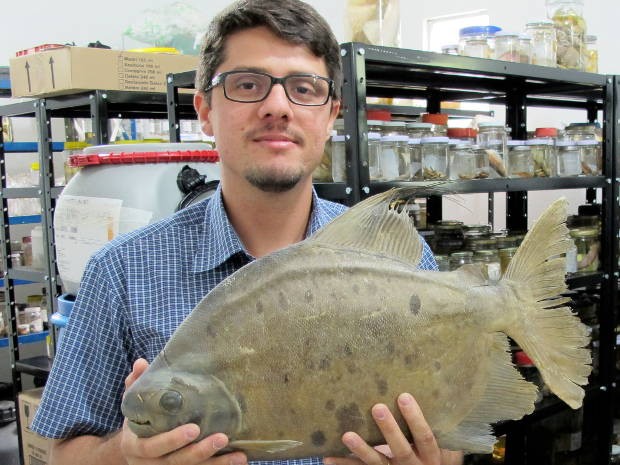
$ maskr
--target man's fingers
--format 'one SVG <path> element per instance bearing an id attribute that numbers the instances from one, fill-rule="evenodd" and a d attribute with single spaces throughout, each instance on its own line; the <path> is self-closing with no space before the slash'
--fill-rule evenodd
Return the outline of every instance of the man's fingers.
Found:
<path id="1" fill-rule="evenodd" d="M 381 431 L 389 449 L 388 457 L 396 464 L 403 464 L 401 463 L 412 464 L 417 463 L 416 457 L 407 438 L 404 434 L 393 415 L 386 405 L 382 404 L 378 404 L 372 407 L 372 416 Z"/>
<path id="2" fill-rule="evenodd" d="M 357 433 L 351 432 L 347 432 L 342 437 L 342 441 L 352 453 L 367 465 L 389 465 L 388 458 L 366 443 Z"/>
<path id="3" fill-rule="evenodd" d="M 413 397 L 407 393 L 403 393 L 398 398 L 398 402 L 399 408 L 408 426 L 413 438 L 413 443 L 419 458 L 422 463 L 438 463 L 440 452 L 434 435 L 430 427 L 426 421 L 419 406 Z"/>
<path id="4" fill-rule="evenodd" d="M 129 374 L 125 380 L 125 385 L 126 389 L 130 387 L 144 372 L 149 367 L 148 362 L 144 359 L 140 358 L 135 361 L 132 368 L 132 372 Z"/>

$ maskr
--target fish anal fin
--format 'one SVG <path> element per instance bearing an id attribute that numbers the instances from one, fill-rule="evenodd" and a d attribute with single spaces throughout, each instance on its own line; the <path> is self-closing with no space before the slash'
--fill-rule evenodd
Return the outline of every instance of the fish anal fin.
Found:
<path id="1" fill-rule="evenodd" d="M 271 454 L 288 450 L 303 445 L 302 442 L 291 440 L 234 440 L 229 443 L 229 447 L 233 449 L 245 451 L 258 451 Z"/>
<path id="2" fill-rule="evenodd" d="M 521 418 L 525 415 L 533 412 L 537 395 L 537 387 L 532 383 L 526 381 L 512 363 L 510 353 L 508 339 L 503 333 L 495 333 L 489 352 L 489 375 L 487 384 L 479 400 L 468 414 L 453 430 L 437 433 L 438 442 L 442 448 L 457 450 L 462 450 L 469 453 L 490 453 L 496 439 L 491 433 L 490 425 L 501 420 L 516 420 Z"/>

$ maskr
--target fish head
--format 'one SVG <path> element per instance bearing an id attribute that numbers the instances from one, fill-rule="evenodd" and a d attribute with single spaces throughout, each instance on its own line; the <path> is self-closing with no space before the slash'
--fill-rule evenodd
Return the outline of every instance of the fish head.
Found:
<path id="1" fill-rule="evenodd" d="M 238 402 L 221 381 L 212 375 L 184 372 L 166 367 L 156 367 L 155 362 L 125 393 L 121 406 L 122 413 L 127 418 L 129 428 L 139 437 L 148 437 L 171 430 L 183 424 L 194 423 L 200 427 L 200 434 L 196 441 L 218 431 L 233 436 L 241 427 L 241 412 Z"/>

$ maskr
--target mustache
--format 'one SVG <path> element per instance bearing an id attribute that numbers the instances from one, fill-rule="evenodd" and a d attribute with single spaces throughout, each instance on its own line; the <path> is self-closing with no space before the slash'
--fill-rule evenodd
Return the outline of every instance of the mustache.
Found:
<path id="1" fill-rule="evenodd" d="M 246 137 L 251 140 L 257 139 L 261 137 L 266 134 L 277 133 L 285 136 L 295 142 L 299 144 L 303 143 L 305 139 L 302 133 L 291 128 L 286 124 L 282 124 L 270 123 L 263 126 L 249 131 Z"/>

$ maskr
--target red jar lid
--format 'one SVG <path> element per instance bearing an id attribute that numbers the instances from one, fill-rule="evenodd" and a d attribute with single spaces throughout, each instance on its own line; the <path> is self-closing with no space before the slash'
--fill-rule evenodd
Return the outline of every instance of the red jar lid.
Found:
<path id="1" fill-rule="evenodd" d="M 447 136 L 451 138 L 475 138 L 477 134 L 476 130 L 472 128 L 447 128 Z"/>
<path id="2" fill-rule="evenodd" d="M 542 127 L 540 128 L 536 128 L 535 131 L 535 136 L 538 137 L 557 137 L 557 130 L 556 128 L 548 127 Z"/>
<path id="3" fill-rule="evenodd" d="M 422 122 L 433 123 L 433 124 L 447 126 L 448 120 L 448 115 L 439 113 L 438 114 L 424 113 L 426 114 L 422 114 Z"/>
<path id="4" fill-rule="evenodd" d="M 368 120 L 372 120 L 391 121 L 391 114 L 389 110 L 373 109 L 371 109 L 367 111 L 367 118 Z"/>
<path id="5" fill-rule="evenodd" d="M 515 363 L 517 366 L 533 366 L 534 364 L 533 362 L 525 352 L 521 350 L 522 351 L 517 351 L 514 353 L 514 357 Z"/>

